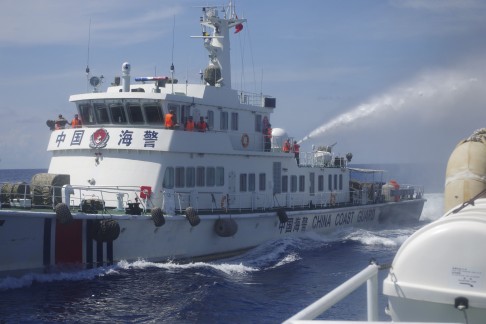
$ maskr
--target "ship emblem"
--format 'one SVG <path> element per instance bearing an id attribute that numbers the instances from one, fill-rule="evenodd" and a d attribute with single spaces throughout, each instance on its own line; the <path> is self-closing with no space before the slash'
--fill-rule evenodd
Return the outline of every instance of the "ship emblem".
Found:
<path id="1" fill-rule="evenodd" d="M 92 148 L 103 148 L 106 146 L 109 139 L 109 135 L 107 131 L 105 129 L 101 128 L 97 130 L 91 135 L 90 141 L 90 145 L 88 145 Z"/>

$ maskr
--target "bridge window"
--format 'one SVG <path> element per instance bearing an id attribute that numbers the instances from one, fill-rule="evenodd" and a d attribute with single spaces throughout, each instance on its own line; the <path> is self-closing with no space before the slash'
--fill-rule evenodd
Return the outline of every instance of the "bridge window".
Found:
<path id="1" fill-rule="evenodd" d="M 86 125 L 95 124 L 95 121 L 94 112 L 91 105 L 89 104 L 80 104 L 79 106 L 79 110 L 81 117 L 82 122 Z"/>
<path id="2" fill-rule="evenodd" d="M 337 174 L 335 174 L 334 177 L 333 186 L 334 190 L 337 190 L 338 188 Z"/>
<path id="3" fill-rule="evenodd" d="M 328 175 L 328 190 L 331 191 L 332 191 L 332 175 Z"/>
<path id="4" fill-rule="evenodd" d="M 106 124 L 110 122 L 109 119 L 108 111 L 106 105 L 101 103 L 95 103 L 94 105 L 94 109 L 97 121 L 100 124 Z"/>
<path id="5" fill-rule="evenodd" d="M 163 115 L 161 109 L 161 107 L 157 105 L 152 105 L 148 106 L 144 106 L 145 115 L 147 119 L 147 123 L 150 124 L 162 124 L 163 119 Z"/>
<path id="6" fill-rule="evenodd" d="M 127 122 L 127 120 L 124 108 L 122 105 L 111 105 L 109 109 L 111 114 L 112 122 L 115 124 L 126 124 Z"/>
<path id="7" fill-rule="evenodd" d="M 130 122 L 134 124 L 139 124 L 144 123 L 144 121 L 141 107 L 138 105 L 132 105 L 128 106 L 128 114 Z"/>

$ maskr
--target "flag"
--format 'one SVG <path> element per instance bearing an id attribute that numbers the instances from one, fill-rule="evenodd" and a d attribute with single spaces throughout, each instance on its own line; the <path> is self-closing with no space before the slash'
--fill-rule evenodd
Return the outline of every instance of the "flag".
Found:
<path id="1" fill-rule="evenodd" d="M 244 24 L 240 23 L 236 25 L 235 26 L 235 34 L 241 31 L 242 29 L 243 31 L 243 25 Z"/>

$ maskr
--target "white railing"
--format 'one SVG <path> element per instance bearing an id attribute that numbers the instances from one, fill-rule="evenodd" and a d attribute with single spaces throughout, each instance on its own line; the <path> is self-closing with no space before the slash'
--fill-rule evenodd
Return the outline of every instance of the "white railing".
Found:
<path id="1" fill-rule="evenodd" d="M 362 286 L 366 281 L 367 285 L 367 317 L 368 321 L 378 321 L 378 271 L 383 268 L 373 262 L 370 265 L 354 276 L 318 300 L 283 322 L 287 324 L 292 324 L 305 323 L 309 320 L 313 320 L 320 315 Z"/>

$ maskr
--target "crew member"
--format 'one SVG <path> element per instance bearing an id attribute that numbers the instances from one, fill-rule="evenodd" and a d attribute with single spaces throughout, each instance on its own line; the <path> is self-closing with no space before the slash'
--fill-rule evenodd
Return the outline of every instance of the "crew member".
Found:
<path id="1" fill-rule="evenodd" d="M 291 148 L 290 141 L 288 138 L 284 143 L 283 146 L 283 152 L 288 153 L 289 153 Z"/>
<path id="2" fill-rule="evenodd" d="M 191 116 L 189 116 L 188 119 L 185 124 L 185 130 L 188 131 L 194 131 L 195 125 L 194 120 L 193 122 L 193 117 Z"/>
<path id="3" fill-rule="evenodd" d="M 70 124 L 69 123 L 62 115 L 63 114 L 59 114 L 58 117 L 55 122 L 55 129 L 64 129 L 66 124 Z"/>
<path id="4" fill-rule="evenodd" d="M 165 116 L 165 128 L 168 129 L 174 129 L 174 124 L 175 126 L 174 119 L 174 112 L 175 111 L 171 110 Z"/>
<path id="5" fill-rule="evenodd" d="M 205 131 L 209 130 L 208 124 L 204 121 L 204 116 L 203 118 L 201 115 L 200 120 L 197 124 L 197 128 L 199 132 L 207 132 Z"/>
<path id="6" fill-rule="evenodd" d="M 71 122 L 71 127 L 74 128 L 80 128 L 82 127 L 82 123 L 80 119 L 79 118 L 78 114 L 75 114 L 75 115 Z"/>
<path id="7" fill-rule="evenodd" d="M 299 157 L 300 145 L 296 142 L 298 141 L 294 141 L 293 144 L 293 149 L 295 156 L 296 162 L 297 160 L 297 165 L 300 165 L 300 155 Z"/>

